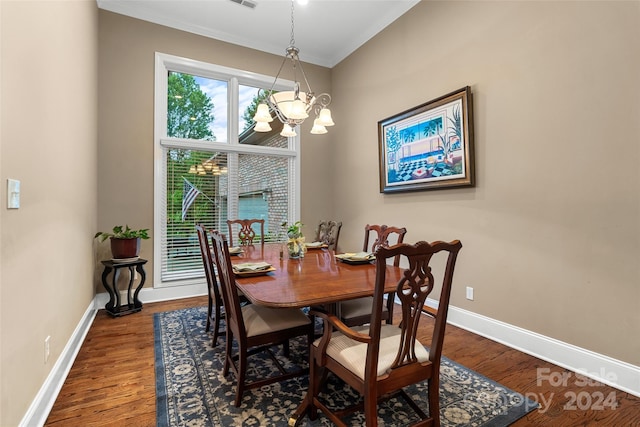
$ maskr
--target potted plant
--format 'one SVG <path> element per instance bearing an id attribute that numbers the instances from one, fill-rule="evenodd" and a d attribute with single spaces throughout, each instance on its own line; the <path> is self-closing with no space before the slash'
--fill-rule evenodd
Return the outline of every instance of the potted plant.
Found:
<path id="1" fill-rule="evenodd" d="M 288 237 L 287 244 L 288 253 L 290 258 L 299 258 L 304 257 L 305 251 L 306 253 L 305 239 L 302 233 L 302 228 L 303 224 L 299 221 L 296 221 L 294 224 L 288 225 L 287 222 L 282 223 L 282 227 L 286 228 Z"/>
<path id="2" fill-rule="evenodd" d="M 102 243 L 108 238 L 110 238 L 111 250 L 113 258 L 116 259 L 135 258 L 139 255 L 140 243 L 140 239 L 148 239 L 148 229 L 133 230 L 127 224 L 125 227 L 121 226 L 114 226 L 112 232 L 99 232 L 95 234 L 94 238 L 99 238 Z"/>

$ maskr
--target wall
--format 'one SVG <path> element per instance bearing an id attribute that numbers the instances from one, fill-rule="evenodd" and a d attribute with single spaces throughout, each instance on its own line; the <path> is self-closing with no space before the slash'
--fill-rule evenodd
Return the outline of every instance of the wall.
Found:
<path id="1" fill-rule="evenodd" d="M 463 243 L 454 283 L 452 305 L 640 366 L 640 340 L 636 339 L 640 326 L 640 119 L 640 2 L 441 2 L 423 1 L 332 70 L 333 116 L 349 126 L 335 126 L 335 182 L 355 182 L 359 185 L 334 186 L 336 218 L 343 221 L 341 248 L 359 248 L 366 222 L 407 226 L 407 241 L 460 239 Z M 387 195 L 379 194 L 377 121 L 468 85 L 473 89 L 477 183 L 476 187 Z M 475 287 L 475 301 L 465 300 L 465 286 Z"/>
<path id="2" fill-rule="evenodd" d="M 95 1 L 4 1 L 0 3 L 1 78 L 0 149 L 0 338 L 0 426 L 18 425 L 93 299 L 93 235 L 96 229 L 97 151 L 97 9 Z M 6 178 L 21 180 L 21 207 L 17 210 L 6 210 Z M 44 363 L 44 339 L 51 335 L 50 359 Z"/>
<path id="3" fill-rule="evenodd" d="M 98 170 L 99 194 L 98 227 L 109 230 L 113 225 L 127 223 L 136 228 L 153 228 L 153 150 L 154 54 L 159 52 L 267 75 L 276 73 L 282 61 L 282 57 L 261 52 L 214 40 L 101 10 L 100 15 L 99 148 L 100 165 Z M 317 221 L 331 213 L 332 205 L 324 202 L 329 199 L 330 187 L 324 179 L 324 166 L 328 164 L 331 134 L 319 136 L 309 134 L 311 122 L 303 124 L 301 144 L 302 166 L 306 173 L 302 178 L 302 217 L 309 226 L 308 233 L 312 233 Z M 305 64 L 304 68 L 315 92 L 329 91 L 330 71 L 326 68 Z M 141 256 L 150 260 L 146 270 L 148 274 L 146 288 L 154 284 L 152 259 L 154 239 L 142 241 Z M 99 248 L 98 258 L 108 256 L 108 248 Z M 96 290 L 103 291 L 96 276 Z"/>

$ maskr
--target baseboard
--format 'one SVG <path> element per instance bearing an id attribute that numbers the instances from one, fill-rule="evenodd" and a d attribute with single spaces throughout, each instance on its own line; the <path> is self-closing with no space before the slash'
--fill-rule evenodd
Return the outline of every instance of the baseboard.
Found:
<path id="1" fill-rule="evenodd" d="M 505 345 L 509 347 L 567 369 L 635 396 L 640 397 L 640 367 L 530 331 L 450 305 L 448 316 L 448 323 Z M 428 300 L 427 305 L 437 308 L 437 301 Z"/>
<path id="2" fill-rule="evenodd" d="M 140 290 L 139 297 L 143 304 L 143 309 L 145 303 L 149 303 L 180 299 L 198 296 L 207 295 L 207 288 L 206 283 L 195 284 L 169 287 L 155 288 L 144 288 Z M 96 309 L 103 309 L 109 300 L 109 294 L 105 292 L 97 294 L 94 300 Z M 122 296 L 126 302 L 126 291 L 120 295 Z"/>
<path id="3" fill-rule="evenodd" d="M 86 336 L 92 324 L 96 314 L 95 304 L 92 302 L 86 310 L 79 323 L 64 348 L 60 356 L 55 363 L 46 379 L 39 391 L 20 423 L 20 427 L 38 427 L 43 426 L 72 366 Z"/>

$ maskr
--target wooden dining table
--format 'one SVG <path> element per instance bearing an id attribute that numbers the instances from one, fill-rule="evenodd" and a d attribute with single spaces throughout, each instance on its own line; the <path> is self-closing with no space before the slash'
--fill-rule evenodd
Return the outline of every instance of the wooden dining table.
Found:
<path id="1" fill-rule="evenodd" d="M 304 257 L 290 260 L 285 247 L 282 255 L 283 244 L 267 244 L 243 246 L 241 253 L 232 257 L 232 264 L 267 261 L 275 269 L 267 273 L 250 277 L 243 277 L 236 274 L 236 286 L 253 303 L 275 308 L 282 307 L 295 307 L 320 306 L 339 315 L 339 306 L 338 302 L 365 296 L 372 296 L 375 288 L 376 268 L 375 263 L 350 264 L 337 260 L 334 251 L 323 248 L 308 249 Z M 291 415 L 288 421 L 288 426 L 298 426 L 309 407 L 311 395 L 307 392 L 300 405 Z M 387 264 L 386 278 L 388 285 L 384 287 L 386 292 L 394 292 L 404 270 Z"/>
<path id="2" fill-rule="evenodd" d="M 263 261 L 272 265 L 274 270 L 262 275 L 246 277 L 236 274 L 236 283 L 238 288 L 252 303 L 275 308 L 291 307 L 328 306 L 338 302 L 373 295 L 375 285 L 376 267 L 374 263 L 366 263 L 354 265 L 337 260 L 334 251 L 323 248 L 308 249 L 304 257 L 295 259 L 288 258 L 286 248 L 282 257 L 281 252 L 284 244 L 266 243 L 261 245 L 243 246 L 241 253 L 232 257 L 232 264 Z M 388 286 L 385 291 L 394 292 L 402 273 L 400 268 L 387 265 L 387 276 Z"/>

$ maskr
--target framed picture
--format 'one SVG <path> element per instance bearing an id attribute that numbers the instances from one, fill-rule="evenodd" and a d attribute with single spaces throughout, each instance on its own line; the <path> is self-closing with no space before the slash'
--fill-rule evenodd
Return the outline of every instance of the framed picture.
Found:
<path id="1" fill-rule="evenodd" d="M 471 90 L 468 86 L 378 122 L 380 193 L 386 193 L 438 189 L 454 187 L 474 186 L 473 126 Z"/>

